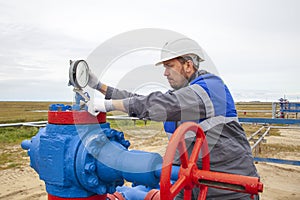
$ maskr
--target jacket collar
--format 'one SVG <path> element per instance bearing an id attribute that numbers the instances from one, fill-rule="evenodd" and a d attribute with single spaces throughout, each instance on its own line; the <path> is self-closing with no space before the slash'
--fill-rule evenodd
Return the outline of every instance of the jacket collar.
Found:
<path id="1" fill-rule="evenodd" d="M 204 75 L 210 73 L 205 70 L 199 70 L 197 71 L 193 74 L 192 75 L 189 79 L 188 82 L 189 83 L 194 80 L 198 77 L 202 75 Z"/>

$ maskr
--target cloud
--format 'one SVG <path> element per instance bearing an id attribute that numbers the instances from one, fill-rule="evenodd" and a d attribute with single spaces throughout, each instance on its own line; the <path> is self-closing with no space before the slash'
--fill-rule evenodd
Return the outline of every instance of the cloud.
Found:
<path id="1" fill-rule="evenodd" d="M 263 88 L 297 94 L 298 88 L 294 85 L 299 85 L 298 75 L 300 71 L 298 60 L 300 49 L 300 14 L 298 10 L 300 2 L 296 0 L 285 1 L 281 0 L 249 1 L 230 0 L 226 1 L 189 1 L 184 3 L 178 0 L 172 1 L 164 1 L 154 0 L 150 2 L 134 0 L 129 3 L 125 1 L 99 1 L 95 0 L 83 1 L 47 1 L 29 0 L 25 1 L 9 0 L 11 1 L 0 1 L 0 91 L 7 91 L 5 99 L 31 99 L 41 93 L 39 84 L 54 89 L 50 91 L 62 91 L 67 93 L 69 87 L 62 85 L 68 78 L 68 59 L 86 58 L 99 44 L 116 35 L 133 29 L 154 27 L 172 30 L 188 36 L 198 41 L 212 59 L 221 75 L 232 90 Z M 20 89 L 24 84 L 32 89 L 23 93 Z M 49 96 L 45 91 L 44 98 L 52 98 L 53 92 Z M 58 94 L 57 99 L 62 98 Z"/>
<path id="2" fill-rule="evenodd" d="M 68 77 L 69 59 L 78 59 L 88 55 L 91 50 L 91 44 L 86 42 L 59 34 L 33 26 L 27 26 L 19 24 L 0 23 L 0 38 L 1 42 L 0 51 L 0 91 L 5 92 L 6 95 L 1 96 L 2 99 L 29 100 L 34 97 L 40 99 L 44 98 L 47 99 L 52 98 L 53 93 L 48 95 L 40 86 L 43 85 L 49 85 L 44 88 L 53 88 L 58 94 L 60 90 L 66 92 L 68 89 L 66 85 L 68 81 Z M 62 96 L 55 97 L 60 101 Z M 58 85 L 60 83 L 64 82 L 64 85 Z"/>

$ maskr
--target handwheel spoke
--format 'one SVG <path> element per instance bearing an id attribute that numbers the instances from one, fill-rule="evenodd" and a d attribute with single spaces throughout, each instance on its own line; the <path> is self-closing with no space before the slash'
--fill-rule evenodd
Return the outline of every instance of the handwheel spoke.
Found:
<path id="1" fill-rule="evenodd" d="M 199 157 L 200 150 L 201 148 L 202 143 L 203 145 L 203 141 L 202 139 L 200 140 L 196 140 L 192 153 L 189 160 L 191 163 L 196 163 Z"/>
<path id="2" fill-rule="evenodd" d="M 197 138 L 193 148 L 193 150 L 189 160 L 192 163 L 196 163 L 199 157 L 200 150 L 202 145 L 203 145 L 203 142 L 205 138 L 205 135 L 203 131 L 198 127 L 197 126 L 196 134 L 196 138 Z"/>
<path id="3" fill-rule="evenodd" d="M 170 190 L 170 194 L 172 198 L 172 199 L 184 188 L 187 183 L 187 178 L 184 176 L 180 177 L 171 187 Z"/>
<path id="4" fill-rule="evenodd" d="M 183 168 L 187 168 L 188 166 L 188 155 L 185 142 L 183 138 L 178 145 L 178 148 L 180 156 L 181 163 Z"/>

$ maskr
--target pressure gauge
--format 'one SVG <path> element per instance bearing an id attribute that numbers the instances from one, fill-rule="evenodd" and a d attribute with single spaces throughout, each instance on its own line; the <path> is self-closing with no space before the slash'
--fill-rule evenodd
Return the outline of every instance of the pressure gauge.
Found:
<path id="1" fill-rule="evenodd" d="M 69 74 L 70 84 L 77 88 L 84 88 L 88 84 L 89 78 L 89 68 L 87 62 L 83 60 L 79 60 L 75 61 L 70 61 L 70 65 Z"/>

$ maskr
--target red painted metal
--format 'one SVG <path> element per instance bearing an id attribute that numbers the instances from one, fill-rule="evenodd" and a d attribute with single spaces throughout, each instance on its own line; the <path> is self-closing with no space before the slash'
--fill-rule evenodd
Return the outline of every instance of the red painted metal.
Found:
<path id="1" fill-rule="evenodd" d="M 65 198 L 54 196 L 50 194 L 48 194 L 48 200 L 106 200 L 107 196 L 108 195 L 96 195 L 88 197 L 82 198 Z"/>
<path id="2" fill-rule="evenodd" d="M 217 172 L 205 171 L 201 170 L 197 170 L 193 172 L 193 182 L 197 183 L 201 185 L 208 185 L 206 186 L 222 189 L 234 191 L 243 193 L 247 193 L 255 195 L 263 191 L 263 185 L 257 177 L 252 177 L 233 174 L 229 174 Z"/>
<path id="3" fill-rule="evenodd" d="M 206 198 L 208 187 L 212 187 L 227 190 L 251 194 L 253 196 L 263 191 L 263 185 L 257 177 L 252 177 L 233 174 L 229 174 L 218 172 L 211 172 L 210 170 L 208 145 L 203 131 L 198 124 L 191 122 L 186 122 L 177 128 L 172 136 L 166 151 L 163 162 L 160 185 L 161 191 L 154 194 L 149 192 L 147 196 L 149 200 L 152 199 L 157 200 L 161 199 L 166 200 L 171 200 L 184 188 L 184 200 L 190 200 L 192 195 L 192 189 L 195 187 L 201 188 L 197 200 L 205 200 Z M 181 165 L 177 180 L 172 186 L 170 180 L 173 160 L 177 149 L 179 150 L 180 155 Z M 196 133 L 196 141 L 192 152 L 189 159 L 187 153 L 185 141 L 184 142 L 185 135 L 188 131 L 192 131 Z M 202 155 L 202 163 L 203 165 L 201 171 L 196 164 L 200 151 Z M 158 194 L 160 198 L 157 198 Z"/>
<path id="4" fill-rule="evenodd" d="M 145 200 L 160 200 L 160 191 L 156 189 L 153 189 L 149 191 L 144 199 Z"/>
<path id="5" fill-rule="evenodd" d="M 86 111 L 48 111 L 48 123 L 53 124 L 90 124 L 105 123 L 106 121 L 106 113 L 98 113 L 100 114 L 96 117 L 92 115 Z"/>
<path id="6" fill-rule="evenodd" d="M 210 170 L 210 165 L 208 147 L 207 143 L 205 139 L 205 135 L 203 131 L 200 126 L 195 123 L 191 122 L 186 122 L 179 126 L 176 130 L 172 136 L 166 151 L 164 158 L 162 169 L 162 174 L 160 182 L 160 199 L 169 200 L 173 199 L 184 188 L 184 200 L 191 199 L 192 191 L 196 184 L 193 181 L 193 171 L 198 169 L 196 163 L 198 159 L 200 151 L 201 149 L 202 156 L 203 170 Z M 180 154 L 181 166 L 177 181 L 171 186 L 170 180 L 173 160 L 175 155 L 176 149 L 178 149 Z M 193 131 L 196 135 L 196 141 L 190 158 L 188 158 L 185 141 L 185 134 L 189 131 Z M 206 198 L 207 190 L 208 189 L 206 185 L 198 185 L 201 189 L 199 196 L 200 196 L 202 200 Z"/>
<path id="7" fill-rule="evenodd" d="M 123 196 L 123 195 L 117 192 L 113 193 L 115 194 L 107 194 L 107 200 L 126 200 Z"/>

